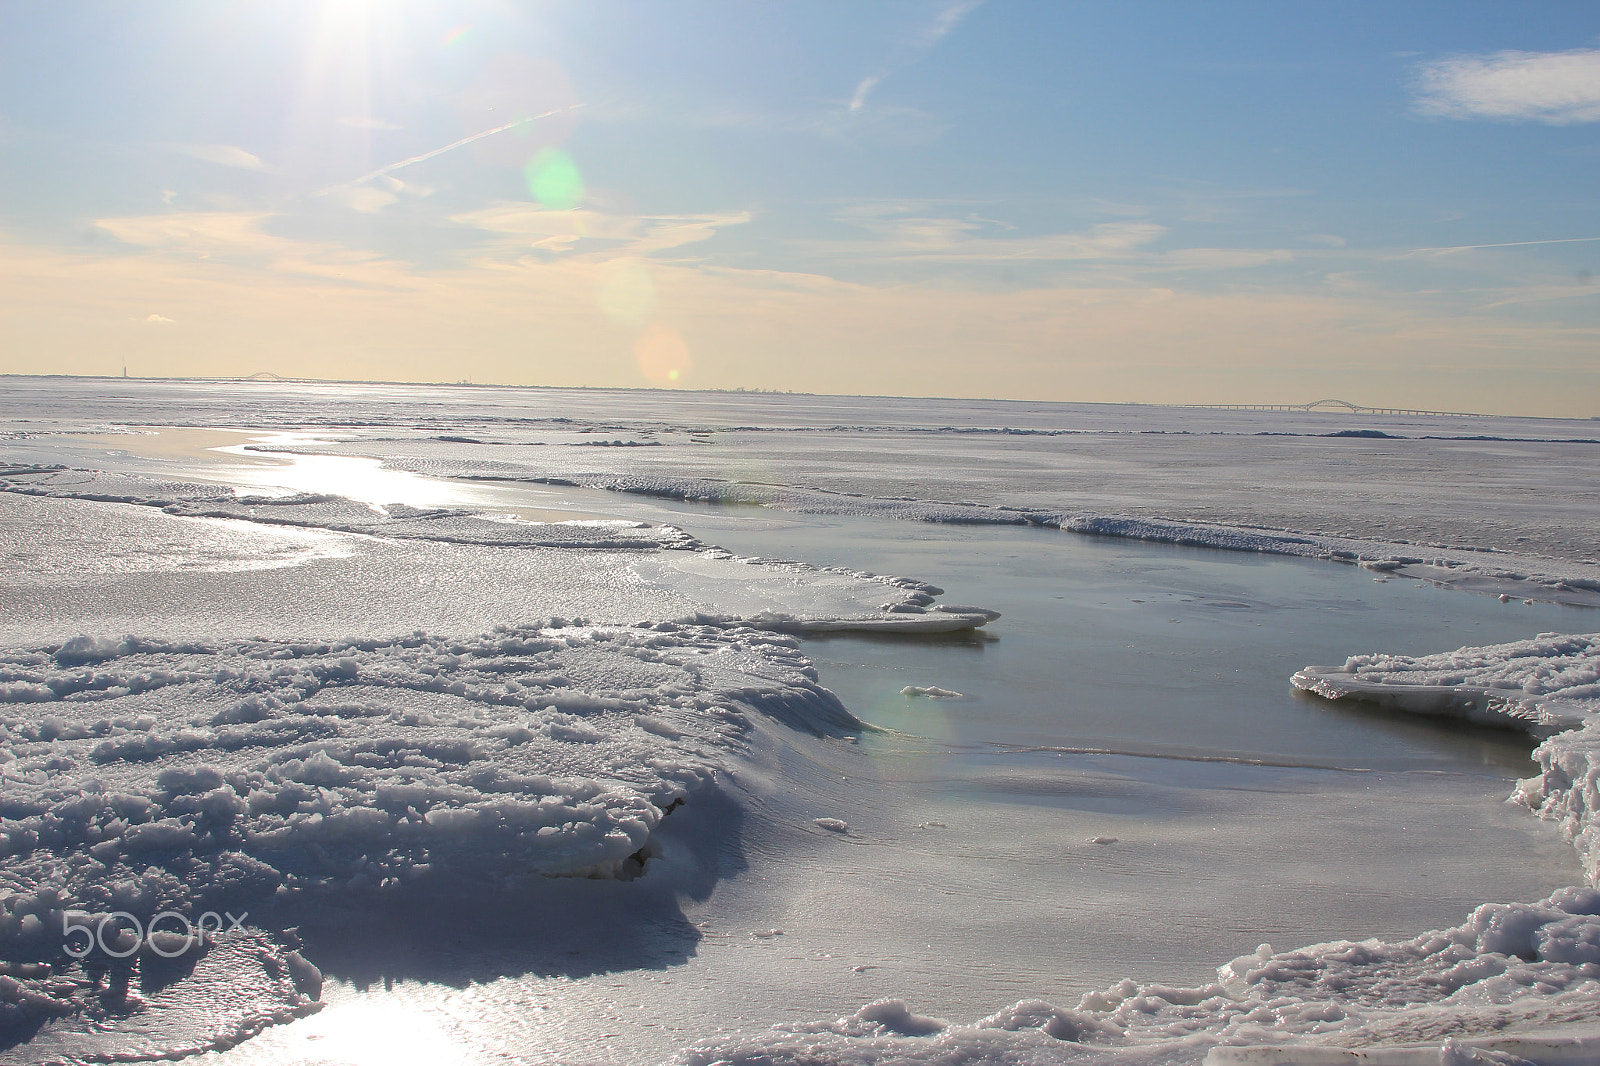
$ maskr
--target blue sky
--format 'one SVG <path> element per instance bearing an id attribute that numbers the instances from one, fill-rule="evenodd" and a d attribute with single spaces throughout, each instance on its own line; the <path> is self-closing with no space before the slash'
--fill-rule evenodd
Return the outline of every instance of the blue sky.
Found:
<path id="1" fill-rule="evenodd" d="M 907 0 L 879 3 L 503 3 L 432 0 L 149 3 L 68 1 L 0 6 L 0 372 L 284 376 L 1206 403 L 1302 402 L 1335 395 L 1371 404 L 1543 414 L 1600 415 L 1600 135 L 1600 7 L 1573 3 L 1104 3 Z"/>

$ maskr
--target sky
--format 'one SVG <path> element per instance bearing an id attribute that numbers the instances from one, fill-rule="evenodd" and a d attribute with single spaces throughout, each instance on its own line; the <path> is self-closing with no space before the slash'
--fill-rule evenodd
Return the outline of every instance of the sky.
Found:
<path id="1" fill-rule="evenodd" d="M 747 0 L 198 0 L 18 0 L 0 5 L 0 374 L 246 376 L 1210 404 L 1294 404 L 1335 397 L 1374 407 L 1600 417 L 1600 6 L 1591 2 L 1111 0 Z"/>

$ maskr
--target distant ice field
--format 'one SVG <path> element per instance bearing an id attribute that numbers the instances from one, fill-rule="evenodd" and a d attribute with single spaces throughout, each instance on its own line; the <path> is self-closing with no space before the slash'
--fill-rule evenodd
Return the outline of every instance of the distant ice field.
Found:
<path id="1" fill-rule="evenodd" d="M 351 814 L 394 854 L 370 875 L 398 880 L 438 834 L 468 855 L 524 813 L 440 768 L 419 799 L 385 808 L 385 780 L 357 767 L 377 714 L 403 715 L 409 691 L 449 705 L 490 766 L 516 757 L 579 768 L 588 781 L 615 778 L 626 760 L 654 750 L 660 766 L 623 788 L 559 792 L 608 876 L 641 840 L 645 875 L 632 882 L 524 884 L 530 917 L 448 934 L 464 948 L 420 933 L 406 893 L 365 934 L 308 910 L 303 955 L 322 968 L 323 1012 L 279 1025 L 216 1061 L 658 1061 L 713 1037 L 728 1061 L 879 1061 L 871 1056 L 1060 1054 L 1130 1046 L 1088 1018 L 1026 1011 L 973 1039 L 890 1008 L 853 1014 L 865 1002 L 902 997 L 911 1010 L 971 1022 L 1015 1001 L 1064 1006 L 1123 980 L 1202 986 L 1218 964 L 1268 941 L 1279 949 L 1351 935 L 1394 939 L 1457 925 L 1484 900 L 1537 900 L 1586 876 L 1554 826 L 1503 802 L 1517 779 L 1539 774 L 1522 734 L 1332 703 L 1290 689 L 1295 670 L 1361 653 L 1412 655 L 1595 629 L 1592 480 L 1584 423 L 580 392 L 26 381 L 0 401 L 0 645 L 109 641 L 18 668 L 17 686 L 103 671 L 112 701 L 170 653 L 120 636 L 205 644 L 186 751 L 234 743 L 239 730 L 300 730 L 283 755 L 204 756 L 249 804 L 235 846 L 338 914 L 349 874 L 271 850 L 303 827 L 285 805 L 308 781 L 343 793 L 321 818 Z M 266 709 L 231 710 L 241 666 L 299 640 L 304 666 L 274 682 Z M 677 680 L 658 712 L 648 688 L 701 656 L 733 654 L 746 682 Z M 183 799 L 134 776 L 172 827 L 143 833 L 124 857 L 196 831 Z M 1192 1047 L 1160 1061 L 1199 1062 L 1215 1039 L 1262 1042 L 1196 1011 Z M 72 1025 L 47 1024 L 28 1046 L 39 1059 L 85 1049 Z M 13 750 L 45 769 L 74 742 L 59 726 Z M 307 1013 L 281 983 L 240 1008 Z M 782 694 L 819 684 L 840 698 L 838 712 Z M 194 1004 L 163 1005 L 195 1051 Z M 789 1044 L 762 1029 L 840 1020 Z M 534 866 L 568 861 L 530 835 Z M 968 609 L 972 627 L 915 635 Z M 605 734 L 614 763 L 577 754 Z M 441 635 L 413 648 L 385 641 L 415 631 Z M 1520 507 L 1507 506 L 1504 485 L 1526 481 Z M 389 680 L 350 702 L 375 667 Z"/>
<path id="2" fill-rule="evenodd" d="M 1600 488 L 1592 475 L 1600 444 L 1600 420 L 1492 417 L 1380 416 L 1336 411 L 1245 411 L 1088 404 L 440 386 L 103 381 L 9 378 L 0 397 L 0 425 L 11 432 L 7 456 L 25 462 L 33 445 L 26 435 L 49 429 L 147 425 L 311 430 L 335 428 L 352 441 L 323 449 L 384 454 L 391 466 L 477 476 L 625 478 L 633 490 L 686 489 L 800 507 L 830 506 L 880 511 L 942 505 L 952 517 L 965 505 L 1017 507 L 1028 513 L 1096 514 L 1225 524 L 1430 546 L 1454 546 L 1570 562 L 1563 576 L 1600 578 Z M 62 440 L 44 446 L 60 462 Z"/>

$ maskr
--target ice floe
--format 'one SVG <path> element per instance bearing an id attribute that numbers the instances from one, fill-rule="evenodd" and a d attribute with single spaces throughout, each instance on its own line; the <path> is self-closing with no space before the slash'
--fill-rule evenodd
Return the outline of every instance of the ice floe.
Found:
<path id="1" fill-rule="evenodd" d="M 748 628 L 659 623 L 621 628 L 557 619 L 462 640 L 426 636 L 332 643 L 250 642 L 219 646 L 91 637 L 0 655 L 0 957 L 11 974 L 0 978 L 0 1024 L 25 1025 L 43 1015 L 82 1011 L 85 987 L 62 957 L 79 927 L 111 930 L 85 962 L 115 967 L 122 950 L 164 953 L 140 933 L 160 913 L 185 922 L 208 912 L 264 916 L 305 897 L 357 898 L 514 885 L 540 877 L 630 877 L 649 859 L 652 833 L 673 809 L 711 786 L 758 717 L 809 731 L 850 731 L 859 724 L 816 679 L 792 638 Z M 302 987 L 311 981 L 291 951 L 261 955 Z"/>
<path id="2" fill-rule="evenodd" d="M 1460 717 L 1483 724 L 1505 725 L 1544 735 L 1574 728 L 1600 712 L 1600 636 L 1547 633 L 1528 641 L 1421 656 L 1374 654 L 1352 656 L 1340 667 L 1309 666 L 1294 674 L 1293 685 L 1330 699 L 1353 698 L 1418 713 Z"/>

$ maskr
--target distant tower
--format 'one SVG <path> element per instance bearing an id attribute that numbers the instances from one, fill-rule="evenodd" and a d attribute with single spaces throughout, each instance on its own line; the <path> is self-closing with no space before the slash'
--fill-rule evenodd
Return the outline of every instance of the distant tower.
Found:
<path id="1" fill-rule="evenodd" d="M 122 368 L 122 377 L 127 379 L 128 375 L 126 364 L 124 364 Z"/>

